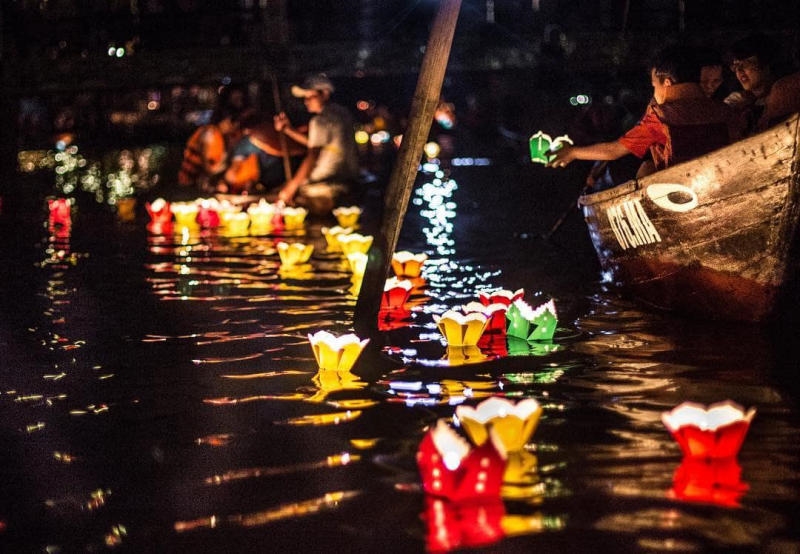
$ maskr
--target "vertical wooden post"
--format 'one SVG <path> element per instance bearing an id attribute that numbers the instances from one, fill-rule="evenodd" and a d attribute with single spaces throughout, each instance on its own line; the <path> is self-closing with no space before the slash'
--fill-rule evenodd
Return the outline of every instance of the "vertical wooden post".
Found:
<path id="1" fill-rule="evenodd" d="M 409 124 L 404 132 L 396 163 L 393 168 L 385 194 L 381 227 L 369 252 L 367 265 L 354 313 L 354 327 L 361 336 L 371 336 L 375 334 L 380 303 L 392 256 L 395 250 L 423 151 L 440 97 L 461 0 L 441 0 L 424 55 L 409 115 Z"/>

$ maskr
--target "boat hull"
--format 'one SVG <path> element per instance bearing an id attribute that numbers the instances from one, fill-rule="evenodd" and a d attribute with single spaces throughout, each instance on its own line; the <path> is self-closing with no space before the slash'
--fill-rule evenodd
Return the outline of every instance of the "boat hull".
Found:
<path id="1" fill-rule="evenodd" d="M 798 180 L 798 119 L 796 115 L 769 130 L 698 158 L 608 190 L 581 197 L 580 202 L 590 235 L 606 277 L 625 291 L 649 304 L 660 308 L 712 319 L 762 321 L 777 314 L 783 295 L 796 276 L 795 257 L 795 237 L 800 216 L 800 184 Z"/>

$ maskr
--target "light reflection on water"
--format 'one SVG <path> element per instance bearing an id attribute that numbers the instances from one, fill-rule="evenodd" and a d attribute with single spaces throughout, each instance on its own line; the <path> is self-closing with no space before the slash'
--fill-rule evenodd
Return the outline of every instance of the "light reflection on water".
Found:
<path id="1" fill-rule="evenodd" d="M 199 231 L 160 238 L 108 221 L 75 220 L 72 230 L 54 235 L 37 223 L 36 263 L 19 269 L 33 291 L 19 320 L 5 316 L 0 398 L 5 479 L 0 504 L 0 540 L 14 540 L 22 549 L 91 550 L 158 545 L 160 550 L 251 551 L 282 548 L 295 552 L 324 539 L 331 550 L 424 550 L 434 516 L 450 517 L 447 507 L 424 504 L 413 456 L 425 427 L 440 417 L 451 418 L 456 405 L 496 395 L 537 399 L 545 409 L 539 428 L 516 462 L 515 479 L 505 487 L 500 512 L 484 512 L 500 521 L 496 549 L 580 550 L 701 551 L 800 544 L 797 521 L 800 477 L 797 402 L 771 380 L 770 343 L 753 330 L 705 326 L 649 313 L 594 286 L 588 295 L 568 287 L 538 290 L 553 267 L 540 267 L 522 251 L 516 263 L 531 268 L 529 282 L 501 283 L 505 275 L 484 253 L 456 235 L 464 197 L 479 202 L 481 193 L 464 186 L 471 169 L 464 169 L 458 185 L 444 173 L 418 187 L 410 216 L 420 235 L 400 247 L 429 254 L 408 302 L 409 312 L 382 333 L 383 341 L 350 372 L 317 369 L 307 335 L 321 329 L 342 333 L 350 328 L 354 302 L 350 269 L 339 253 L 329 252 L 318 224 L 284 236 L 230 237 Z M 733 480 L 703 494 L 702 472 L 721 469 L 686 467 L 660 420 L 660 413 L 689 398 L 706 404 L 726 397 L 759 410 L 736 467 L 726 468 Z M 500 285 L 525 289 L 530 299 L 557 298 L 560 320 L 552 343 L 494 340 L 472 347 L 448 347 L 431 318 Z M 312 258 L 302 267 L 282 268 L 275 241 L 288 238 L 314 243 Z M 7 276 L 4 292 L 22 294 L 21 277 Z M 553 246 L 532 244 L 537 255 Z M 88 240 L 106 233 L 113 241 Z M 246 536 L 243 528 L 264 530 Z"/>

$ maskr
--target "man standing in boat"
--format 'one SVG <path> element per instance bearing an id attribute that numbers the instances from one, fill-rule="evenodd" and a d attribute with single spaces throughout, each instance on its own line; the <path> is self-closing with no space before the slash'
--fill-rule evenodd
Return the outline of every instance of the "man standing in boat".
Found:
<path id="1" fill-rule="evenodd" d="M 285 113 L 281 112 L 274 119 L 275 130 L 286 134 L 289 138 L 308 148 L 306 155 L 294 175 L 284 185 L 278 194 L 278 201 L 288 204 L 295 202 L 306 205 L 310 212 L 320 215 L 328 213 L 335 206 L 336 198 L 346 193 L 356 180 L 358 175 L 357 147 L 354 136 L 354 121 L 348 109 L 330 101 L 334 88 L 332 82 L 323 73 L 309 77 L 301 86 L 294 85 L 291 90 L 294 96 L 303 99 L 306 108 L 312 116 L 309 122 L 307 135 L 293 127 Z"/>
<path id="2" fill-rule="evenodd" d="M 674 45 L 662 51 L 651 66 L 650 71 L 653 97 L 642 118 L 636 125 L 617 140 L 581 146 L 565 146 L 553 154 L 547 167 L 565 167 L 574 160 L 615 160 L 629 154 L 644 158 L 649 151 L 652 159 L 643 163 L 636 176 L 640 177 L 693 158 L 729 144 L 736 133 L 731 109 L 723 103 L 706 97 L 699 84 L 700 66 L 693 51 Z"/>

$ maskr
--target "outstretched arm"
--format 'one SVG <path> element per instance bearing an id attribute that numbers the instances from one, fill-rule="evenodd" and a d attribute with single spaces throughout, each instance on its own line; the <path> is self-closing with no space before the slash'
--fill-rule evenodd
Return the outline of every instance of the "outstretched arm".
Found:
<path id="1" fill-rule="evenodd" d="M 292 127 L 287 115 L 283 112 L 282 112 L 274 116 L 274 127 L 276 131 L 283 133 L 294 141 L 308 147 L 308 136 L 304 133 Z"/>
<path id="2" fill-rule="evenodd" d="M 306 182 L 312 170 L 316 164 L 320 154 L 321 148 L 316 147 L 309 149 L 305 157 L 297 170 L 293 176 L 282 188 L 278 194 L 278 200 L 288 204 L 292 201 L 299 187 Z"/>
<path id="3" fill-rule="evenodd" d="M 613 141 L 581 146 L 565 146 L 555 152 L 553 159 L 546 165 L 549 167 L 564 167 L 574 160 L 599 160 L 606 161 L 615 160 L 631 153 L 629 150 L 618 141 Z"/>

